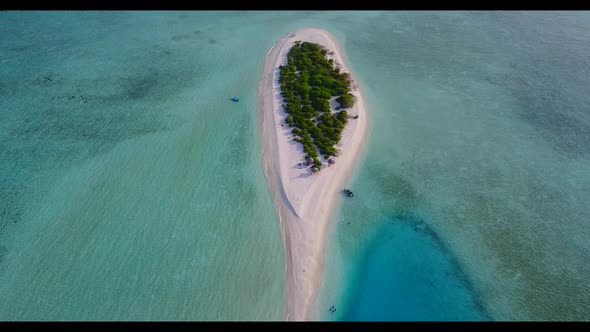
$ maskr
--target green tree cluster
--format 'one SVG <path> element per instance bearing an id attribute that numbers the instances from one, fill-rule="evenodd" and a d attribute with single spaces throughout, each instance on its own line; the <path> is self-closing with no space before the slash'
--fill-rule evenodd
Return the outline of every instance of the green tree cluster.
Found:
<path id="1" fill-rule="evenodd" d="M 354 99 L 350 93 L 350 86 L 351 82 L 349 73 L 340 73 L 339 68 L 334 68 L 333 61 L 326 58 L 327 50 L 315 43 L 297 41 L 288 54 L 288 61 L 286 65 L 280 67 L 280 74 L 279 81 L 284 104 L 283 107 L 288 114 L 286 124 L 293 128 L 292 132 L 295 136 L 294 140 L 302 144 L 307 157 L 314 159 L 314 166 L 319 169 L 321 165 L 317 151 L 327 158 L 337 153 L 335 146 L 340 140 L 342 132 L 347 122 L 348 116 L 347 112 L 343 110 L 332 114 L 329 101 L 332 97 L 336 97 L 341 109 L 349 108 L 354 105 Z"/>
<path id="2" fill-rule="evenodd" d="M 335 100 L 340 104 L 339 108 L 351 108 L 354 103 L 354 97 L 350 94 L 347 93 L 340 96 Z"/>

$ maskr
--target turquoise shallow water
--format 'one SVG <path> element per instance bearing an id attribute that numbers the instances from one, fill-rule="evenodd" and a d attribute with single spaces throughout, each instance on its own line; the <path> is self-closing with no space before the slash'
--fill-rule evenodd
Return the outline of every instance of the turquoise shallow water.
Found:
<path id="1" fill-rule="evenodd" d="M 0 320 L 281 320 L 284 264 L 278 223 L 261 167 L 255 95 L 265 55 L 274 42 L 289 31 L 308 26 L 323 27 L 336 36 L 363 91 L 370 116 L 370 131 L 362 160 L 350 184 L 357 197 L 342 200 L 328 243 L 325 278 L 318 302 L 317 316 L 326 320 L 435 320 L 586 319 L 590 313 L 588 200 L 590 196 L 588 94 L 590 27 L 587 12 L 225 12 L 0 12 L 0 269 Z M 227 99 L 235 94 L 241 97 L 237 105 Z M 336 304 L 335 315 L 326 309 Z"/>
<path id="2" fill-rule="evenodd" d="M 273 44 L 273 35 L 249 40 L 234 35 L 233 28 L 244 23 L 227 14 L 157 12 L 13 13 L 2 13 L 2 116 L 1 147 L 3 253 L 0 265 L 0 318 L 7 320 L 120 320 L 274 320 L 282 318 L 284 266 L 281 240 L 272 202 L 261 171 L 256 116 L 256 81 L 267 50 Z M 232 104 L 228 98 L 236 94 L 242 98 L 241 104 Z M 264 47 L 248 47 L 251 42 Z"/>
<path id="3" fill-rule="evenodd" d="M 353 26 L 362 33 L 346 33 L 346 51 L 366 93 L 372 119 L 367 154 L 350 186 L 356 191 L 355 199 L 344 201 L 332 230 L 326 277 L 318 311 L 322 319 L 351 320 L 587 320 L 590 314 L 590 264 L 588 210 L 590 184 L 588 92 L 590 64 L 587 59 L 590 31 L 588 12 L 401 12 L 383 13 L 370 22 L 359 22 Z M 331 314 L 327 308 L 335 304 L 338 312 Z"/>

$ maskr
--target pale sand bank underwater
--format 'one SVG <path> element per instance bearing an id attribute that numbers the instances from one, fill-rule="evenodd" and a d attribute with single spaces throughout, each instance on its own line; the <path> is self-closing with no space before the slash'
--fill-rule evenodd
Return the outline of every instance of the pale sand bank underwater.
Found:
<path id="1" fill-rule="evenodd" d="M 304 160 L 305 154 L 299 143 L 295 142 L 288 126 L 282 126 L 287 114 L 281 107 L 282 99 L 278 82 L 279 66 L 287 63 L 287 54 L 296 41 L 307 41 L 320 44 L 329 50 L 329 55 L 344 72 L 351 72 L 344 63 L 342 53 L 333 36 L 324 30 L 312 28 L 303 28 L 279 40 L 268 53 L 259 87 L 259 96 L 264 146 L 263 155 L 267 175 L 277 206 L 285 247 L 286 260 L 285 320 L 308 320 L 312 315 L 310 309 L 314 301 L 323 267 L 323 257 L 327 226 L 335 209 L 337 200 L 341 195 L 341 191 L 349 178 L 353 167 L 358 158 L 360 149 L 366 135 L 367 121 L 362 95 L 353 80 L 352 93 L 355 97 L 357 103 L 347 112 L 352 116 L 358 115 L 358 119 L 350 120 L 344 129 L 340 143 L 337 147 L 342 152 L 336 159 L 336 163 L 312 176 L 304 169 L 299 169 L 298 164 Z"/>

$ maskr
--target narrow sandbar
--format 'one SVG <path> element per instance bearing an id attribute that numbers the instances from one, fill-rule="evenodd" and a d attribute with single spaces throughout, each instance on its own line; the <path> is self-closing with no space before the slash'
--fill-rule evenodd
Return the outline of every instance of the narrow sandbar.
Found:
<path id="1" fill-rule="evenodd" d="M 263 145 L 262 155 L 266 174 L 277 208 L 284 245 L 285 255 L 286 282 L 284 316 L 286 320 L 308 320 L 312 318 L 310 310 L 315 299 L 322 271 L 327 227 L 329 222 L 358 158 L 362 143 L 365 139 L 368 122 L 362 96 L 353 75 L 344 62 L 343 54 L 334 37 L 326 31 L 314 28 L 304 28 L 289 34 L 275 43 L 268 53 L 258 91 L 259 107 Z M 348 112 L 350 116 L 359 116 L 355 119 L 350 119 L 343 131 L 341 141 L 336 147 L 341 151 L 334 164 L 313 175 L 307 169 L 297 166 L 306 158 L 300 143 L 294 142 L 290 127 L 285 124 L 286 113 L 282 108 L 282 98 L 280 94 L 279 75 L 279 66 L 287 64 L 287 53 L 297 40 L 317 43 L 329 50 L 328 58 L 332 58 L 341 71 L 350 73 L 352 78 L 351 92 L 357 101 Z M 322 163 L 327 161 L 320 156 Z"/>

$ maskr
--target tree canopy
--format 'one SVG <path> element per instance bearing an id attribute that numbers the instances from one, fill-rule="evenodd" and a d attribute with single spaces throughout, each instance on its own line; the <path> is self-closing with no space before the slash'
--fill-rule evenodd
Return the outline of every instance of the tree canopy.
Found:
<path id="1" fill-rule="evenodd" d="M 353 107 L 354 99 L 350 93 L 350 74 L 340 72 L 339 68 L 334 68 L 333 61 L 326 58 L 327 50 L 318 44 L 314 43 L 297 41 L 288 54 L 288 63 L 280 68 L 279 82 L 284 103 L 283 107 L 288 114 L 286 121 L 287 125 L 294 128 L 291 132 L 296 136 L 294 140 L 302 144 L 307 158 L 313 158 L 314 166 L 320 169 L 321 163 L 318 158 L 317 150 L 327 159 L 337 153 L 335 146 L 341 139 L 341 135 L 348 118 L 347 112 L 343 110 L 339 112 L 332 114 L 329 101 L 332 97 L 336 97 L 341 109 Z"/>
<path id="2" fill-rule="evenodd" d="M 340 96 L 335 100 L 340 104 L 340 108 L 347 108 L 352 107 L 352 106 L 354 103 L 354 98 L 352 95 L 348 94 L 344 94 Z"/>

